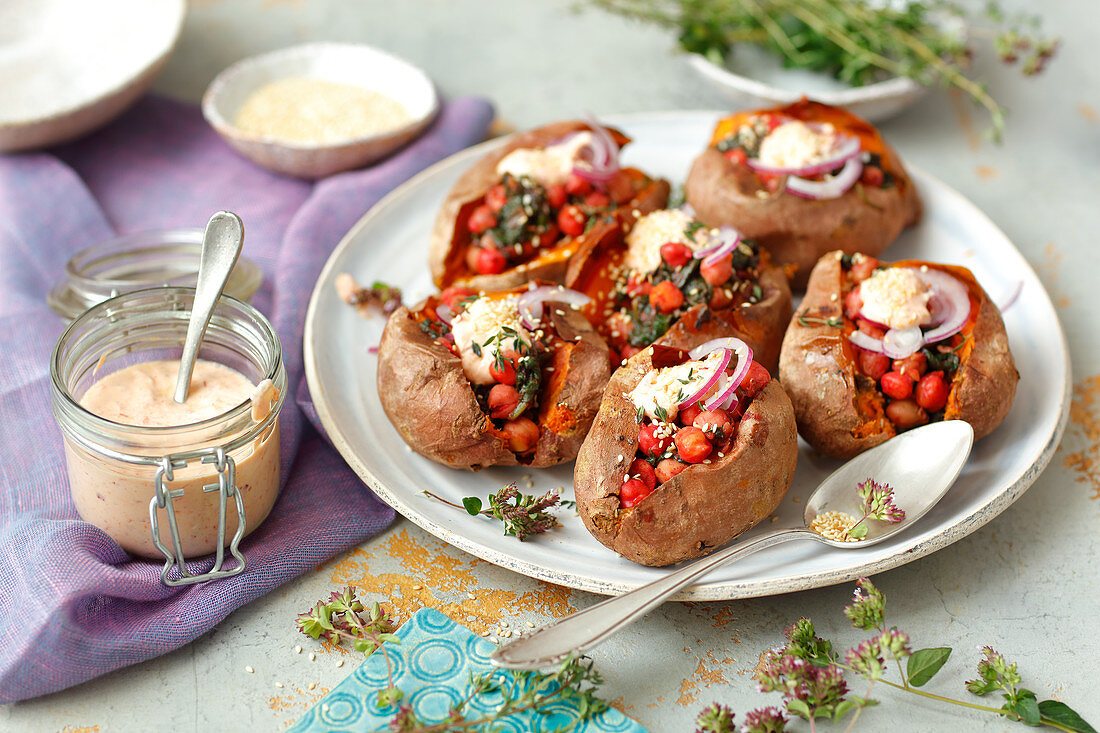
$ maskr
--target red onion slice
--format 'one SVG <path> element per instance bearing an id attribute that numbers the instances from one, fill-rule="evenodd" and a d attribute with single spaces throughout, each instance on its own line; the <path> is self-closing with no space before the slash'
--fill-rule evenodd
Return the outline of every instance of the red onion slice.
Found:
<path id="1" fill-rule="evenodd" d="M 794 195 L 811 200 L 820 200 L 837 198 L 847 192 L 859 179 L 863 170 L 863 163 L 857 155 L 848 159 L 840 173 L 835 176 L 828 176 L 822 181 L 813 181 L 789 175 L 786 181 L 786 190 Z"/>
<path id="2" fill-rule="evenodd" d="M 858 138 L 849 136 L 839 136 L 834 149 L 826 159 L 818 162 L 802 166 L 791 167 L 773 166 L 756 159 L 749 159 L 745 162 L 752 170 L 763 173 L 798 176 L 811 176 L 832 171 L 860 153 L 862 144 Z"/>
<path id="3" fill-rule="evenodd" d="M 725 370 L 732 358 L 733 354 L 732 350 L 728 349 L 723 349 L 723 354 L 719 362 L 719 366 L 703 385 L 694 391 L 691 395 L 677 403 L 677 407 L 679 408 L 694 402 L 708 393 L 725 373 Z"/>
<path id="4" fill-rule="evenodd" d="M 863 349 L 877 353 L 883 353 L 884 347 L 882 341 L 874 338 L 858 330 L 852 333 L 849 337 L 850 341 L 855 345 Z"/>
<path id="5" fill-rule="evenodd" d="M 542 303 L 547 302 L 559 302 L 571 306 L 581 307 L 592 301 L 589 297 L 577 291 L 558 286 L 541 286 L 530 289 L 519 296 L 517 306 L 521 321 L 526 328 L 531 329 L 537 328 L 542 319 Z"/>
<path id="6" fill-rule="evenodd" d="M 605 183 L 611 180 L 618 172 L 620 168 L 618 160 L 619 149 L 609 132 L 590 115 L 586 115 L 585 120 L 591 129 L 592 134 L 589 143 L 578 152 L 578 162 L 584 165 L 574 165 L 574 172 L 580 177 L 591 182 Z"/>
<path id="7" fill-rule="evenodd" d="M 740 385 L 749 370 L 753 357 L 752 349 L 742 340 L 732 337 L 710 340 L 688 352 L 690 358 L 698 360 L 718 349 L 728 349 L 738 356 L 738 361 L 733 375 L 729 376 L 725 383 L 720 383 L 716 395 L 704 401 L 704 408 L 709 410 L 728 400 Z"/>
<path id="8" fill-rule="evenodd" d="M 887 331 L 882 341 L 882 353 L 893 359 L 902 359 L 911 355 L 924 346 L 925 342 L 924 336 L 919 326 L 913 326 L 908 328 L 900 329 L 892 328 Z"/>
<path id="9" fill-rule="evenodd" d="M 440 303 L 436 308 L 436 313 L 439 320 L 448 325 L 451 325 L 454 315 L 454 313 L 450 306 L 444 303 Z"/>
<path id="10" fill-rule="evenodd" d="M 692 256 L 696 259 L 703 259 L 708 265 L 732 253 L 740 241 L 740 234 L 734 228 L 724 224 L 718 231 L 716 244 L 694 252 Z"/>
<path id="11" fill-rule="evenodd" d="M 945 272 L 931 268 L 915 269 L 920 278 L 933 290 L 934 309 L 933 322 L 940 321 L 936 327 L 924 333 L 925 344 L 935 343 L 949 337 L 960 331 L 969 319 L 971 308 L 968 289 L 963 283 Z"/>

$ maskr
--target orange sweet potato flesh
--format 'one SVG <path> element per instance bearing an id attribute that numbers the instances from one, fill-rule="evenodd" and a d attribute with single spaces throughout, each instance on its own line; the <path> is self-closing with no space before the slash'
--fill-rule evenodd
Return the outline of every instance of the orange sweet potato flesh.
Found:
<path id="1" fill-rule="evenodd" d="M 871 379 L 861 373 L 855 361 L 855 350 L 848 338 L 855 326 L 843 317 L 842 304 L 850 285 L 841 263 L 841 251 L 826 254 L 814 267 L 801 306 L 792 318 L 781 349 L 779 377 L 792 400 L 801 436 L 820 452 L 846 459 L 894 437 L 896 430 L 884 413 L 885 399 Z M 951 383 L 944 419 L 963 419 L 973 426 L 976 439 L 986 436 L 1001 422 L 1011 407 L 1018 378 L 999 311 L 967 268 L 912 260 L 895 262 L 892 266 L 915 267 L 926 266 L 948 272 L 968 287 L 971 300 L 971 317 L 961 332 L 966 338 L 958 353 L 960 365 Z M 841 318 L 844 327 L 831 326 L 818 321 Z M 800 322 L 800 316 L 807 316 L 815 321 Z"/>
<path id="2" fill-rule="evenodd" d="M 804 99 L 784 107 L 741 112 L 724 119 L 717 125 L 710 145 L 694 161 L 685 184 L 685 195 L 700 220 L 711 226 L 730 225 L 771 252 L 776 263 L 795 265 L 792 285 L 799 290 L 806 285 L 811 268 L 824 253 L 838 249 L 851 253 L 880 254 L 898 235 L 903 228 L 915 224 L 921 218 L 922 208 L 918 193 L 895 152 L 871 124 L 842 109 Z M 831 123 L 839 132 L 860 138 L 863 151 L 880 155 L 884 171 L 894 175 L 894 185 L 884 188 L 856 185 L 838 198 L 812 201 L 785 192 L 781 181 L 778 191 L 772 194 L 748 166 L 734 164 L 714 146 L 755 115 L 780 115 L 808 122 Z"/>
<path id="3" fill-rule="evenodd" d="M 747 406 L 732 447 L 710 464 L 696 463 L 660 486 L 632 508 L 622 508 L 618 494 L 624 474 L 638 447 L 638 427 L 634 405 L 626 396 L 654 366 L 654 346 L 635 355 L 612 376 L 592 428 L 577 457 L 574 480 L 578 510 L 587 529 L 600 542 L 633 562 L 660 567 L 708 554 L 767 517 L 779 505 L 793 478 L 797 456 L 795 416 L 789 399 L 776 379 L 768 383 Z"/>
<path id="4" fill-rule="evenodd" d="M 503 435 L 482 410 L 458 358 L 421 329 L 418 321 L 433 315 L 437 301 L 432 297 L 412 308 L 400 307 L 387 321 L 378 350 L 378 392 L 383 409 L 400 436 L 414 451 L 448 467 L 477 470 L 486 466 L 523 464 L 541 468 L 573 460 L 594 418 L 602 391 L 610 376 L 607 345 L 581 314 L 566 306 L 549 304 L 543 326 L 556 334 L 548 362 L 543 366 L 543 382 L 539 399 L 539 438 L 532 453 L 517 455 L 510 450 Z"/>

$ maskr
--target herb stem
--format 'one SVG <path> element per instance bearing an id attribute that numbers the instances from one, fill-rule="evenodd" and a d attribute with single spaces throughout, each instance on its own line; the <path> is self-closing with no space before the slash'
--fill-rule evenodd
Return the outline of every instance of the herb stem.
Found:
<path id="1" fill-rule="evenodd" d="M 844 733 L 851 733 L 863 709 L 862 705 L 857 708 L 849 724 L 845 729 Z M 865 699 L 869 699 L 871 693 L 875 684 L 876 680 L 872 679 L 864 696 Z"/>
<path id="2" fill-rule="evenodd" d="M 1001 714 L 1005 713 L 1003 709 L 990 707 L 967 702 L 954 699 L 917 689 L 907 684 L 901 685 L 884 678 L 878 678 L 882 683 L 900 690 L 906 691 L 924 697 L 941 701 L 977 710 Z M 856 674 L 860 674 L 856 669 L 836 661 L 836 666 Z"/>
<path id="3" fill-rule="evenodd" d="M 455 508 L 465 510 L 465 508 L 461 505 L 450 501 L 430 491 L 426 490 L 422 490 L 421 494 L 422 493 L 443 503 Z"/>

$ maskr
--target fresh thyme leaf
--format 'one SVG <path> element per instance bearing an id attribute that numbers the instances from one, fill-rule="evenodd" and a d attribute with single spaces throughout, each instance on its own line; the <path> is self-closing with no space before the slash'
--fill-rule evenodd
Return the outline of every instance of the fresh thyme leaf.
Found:
<path id="1" fill-rule="evenodd" d="M 463 506 L 470 515 L 475 516 L 479 514 L 482 510 L 482 502 L 480 498 L 476 497 L 463 497 L 462 502 Z"/>
<path id="2" fill-rule="evenodd" d="M 832 327 L 843 328 L 843 320 L 837 316 L 831 317 L 827 319 L 816 317 L 807 316 L 808 311 L 804 311 L 798 315 L 798 321 L 800 325 L 805 326 L 812 324 L 826 325 Z"/>
<path id="3" fill-rule="evenodd" d="M 907 663 L 907 672 L 910 684 L 916 687 L 924 686 L 942 667 L 948 659 L 952 651 L 951 647 L 939 647 L 914 651 Z"/>
<path id="4" fill-rule="evenodd" d="M 702 229 L 704 229 L 706 225 L 697 221 L 692 221 L 685 226 L 684 234 L 687 239 L 693 243 L 697 243 L 695 235 Z"/>

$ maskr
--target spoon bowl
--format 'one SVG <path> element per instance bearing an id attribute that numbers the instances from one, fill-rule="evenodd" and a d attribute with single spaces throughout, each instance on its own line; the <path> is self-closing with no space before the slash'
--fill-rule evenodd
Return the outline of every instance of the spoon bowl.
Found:
<path id="1" fill-rule="evenodd" d="M 808 499 L 800 526 L 778 527 L 695 560 L 650 583 L 620 596 L 610 598 L 541 628 L 496 650 L 490 659 L 498 666 L 513 669 L 535 669 L 558 663 L 572 653 L 586 651 L 637 619 L 715 568 L 774 545 L 795 540 L 813 540 L 851 552 L 883 541 L 905 530 L 929 511 L 956 481 L 970 453 L 974 436 L 970 424 L 954 420 L 934 423 L 903 433 L 851 459 L 825 479 Z M 854 542 L 829 539 L 809 528 L 815 518 L 823 512 L 834 510 L 862 517 L 864 509 L 856 487 L 869 478 L 894 488 L 893 503 L 906 514 L 897 524 L 870 520 L 866 538 Z"/>

